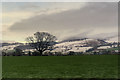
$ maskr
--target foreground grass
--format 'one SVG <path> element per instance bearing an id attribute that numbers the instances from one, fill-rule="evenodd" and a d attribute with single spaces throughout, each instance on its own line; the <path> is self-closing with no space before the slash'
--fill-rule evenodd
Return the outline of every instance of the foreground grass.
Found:
<path id="1" fill-rule="evenodd" d="M 118 78 L 118 56 L 116 55 L 85 55 L 83 56 L 23 56 L 15 57 L 9 56 L 3 57 L 3 78 Z"/>

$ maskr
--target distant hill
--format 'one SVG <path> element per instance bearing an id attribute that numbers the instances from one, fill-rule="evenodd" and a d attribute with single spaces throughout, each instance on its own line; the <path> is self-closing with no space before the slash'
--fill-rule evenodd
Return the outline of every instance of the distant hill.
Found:
<path id="1" fill-rule="evenodd" d="M 57 52 L 67 52 L 71 51 L 78 52 L 85 52 L 85 51 L 95 47 L 106 45 L 108 44 L 106 41 L 98 39 L 91 39 L 87 38 L 83 38 L 81 39 L 70 39 L 62 41 L 54 46 L 56 48 L 52 51 Z"/>
<path id="2" fill-rule="evenodd" d="M 112 46 L 113 43 L 110 43 L 105 41 L 106 40 L 96 39 L 84 38 L 78 39 L 80 38 L 76 39 L 78 38 L 74 39 L 67 39 L 60 42 L 55 42 L 51 44 L 54 44 L 54 49 L 51 51 L 56 52 L 67 52 L 71 51 L 78 52 L 84 52 L 95 47 L 106 46 Z M 30 50 L 35 49 L 28 44 L 25 44 L 16 42 L 10 43 L 4 42 L 4 43 L 0 43 L 1 44 L 2 44 L 2 49 L 6 49 L 11 50 L 15 48 L 18 48 L 25 51 L 26 49 L 27 51 Z M 114 44 L 118 44 L 116 43 L 114 43 Z"/>
<path id="3" fill-rule="evenodd" d="M 21 45 L 24 43 L 19 43 L 17 42 L 13 43 L 9 43 L 5 42 L 7 43 L 0 43 L 1 46 L 2 44 L 2 47 L 6 46 L 15 45 L 19 45 L 17 44 Z"/>

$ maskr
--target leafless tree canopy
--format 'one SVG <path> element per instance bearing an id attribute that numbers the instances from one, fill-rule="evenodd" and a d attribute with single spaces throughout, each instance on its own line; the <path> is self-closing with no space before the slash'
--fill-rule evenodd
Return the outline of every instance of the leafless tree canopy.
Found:
<path id="1" fill-rule="evenodd" d="M 46 32 L 37 32 L 32 36 L 30 36 L 26 38 L 26 40 L 30 45 L 30 46 L 34 47 L 38 52 L 39 50 L 39 52 L 41 56 L 44 51 L 52 48 L 53 44 L 57 39 L 56 37 Z"/>

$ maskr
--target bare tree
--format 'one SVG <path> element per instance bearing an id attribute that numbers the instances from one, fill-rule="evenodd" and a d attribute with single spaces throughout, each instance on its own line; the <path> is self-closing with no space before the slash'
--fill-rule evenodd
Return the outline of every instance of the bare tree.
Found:
<path id="1" fill-rule="evenodd" d="M 35 36 L 30 36 L 26 38 L 26 40 L 29 44 L 29 45 L 33 47 L 38 51 L 41 56 L 42 54 L 45 50 L 47 50 L 52 49 L 52 47 L 54 43 L 57 39 L 56 37 L 46 32 L 37 32 L 33 35 Z"/>

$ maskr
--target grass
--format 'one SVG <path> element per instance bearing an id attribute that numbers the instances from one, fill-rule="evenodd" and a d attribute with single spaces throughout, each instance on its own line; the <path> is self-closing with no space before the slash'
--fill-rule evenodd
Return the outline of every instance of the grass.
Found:
<path id="1" fill-rule="evenodd" d="M 4 56 L 3 59 L 3 78 L 118 78 L 118 55 L 85 55 L 83 56 L 18 56 Z"/>
<path id="2" fill-rule="evenodd" d="M 106 49 L 111 51 L 112 50 L 119 50 L 118 46 L 117 48 L 110 48 Z"/>

